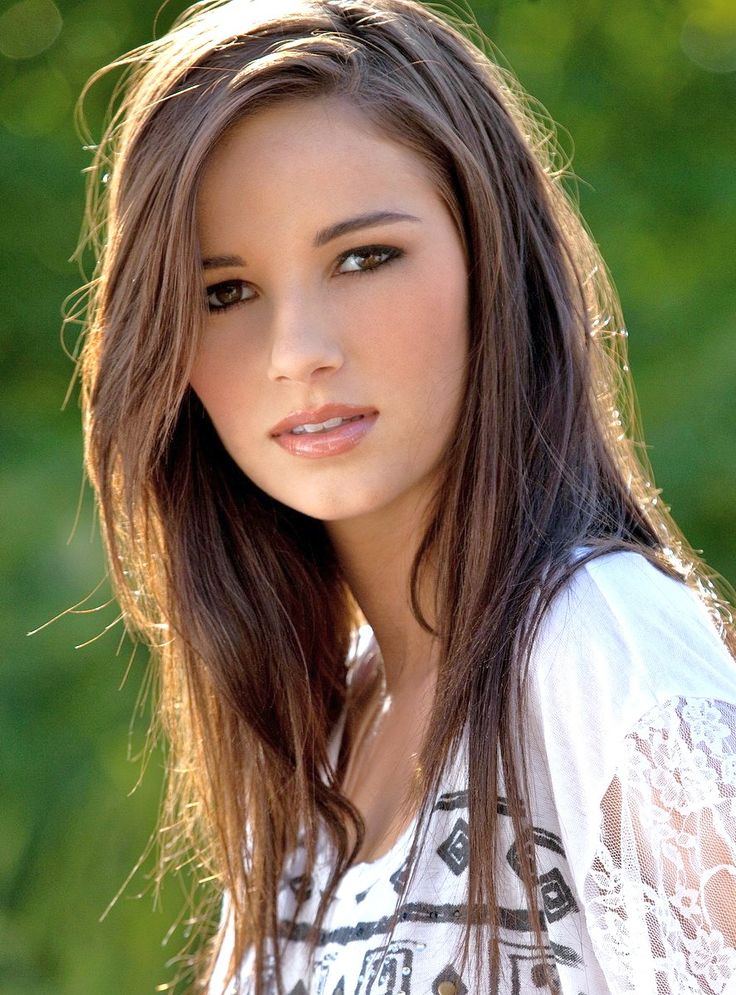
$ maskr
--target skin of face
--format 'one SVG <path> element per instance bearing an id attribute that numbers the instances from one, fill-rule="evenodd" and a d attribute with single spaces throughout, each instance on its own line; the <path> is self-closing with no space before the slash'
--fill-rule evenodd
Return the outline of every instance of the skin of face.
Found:
<path id="1" fill-rule="evenodd" d="M 459 414 L 468 347 L 468 283 L 465 250 L 452 218 L 420 156 L 384 136 L 359 110 L 339 98 L 292 99 L 238 121 L 222 137 L 205 164 L 197 201 L 197 228 L 202 258 L 237 256 L 241 260 L 202 269 L 202 288 L 210 308 L 189 380 L 231 457 L 256 485 L 283 504 L 328 523 L 379 522 L 387 515 L 419 512 L 425 505 Z M 288 453 L 270 436 L 274 425 L 291 413 L 332 403 L 366 406 L 379 412 L 371 431 L 351 450 L 317 460 Z M 334 223 L 379 210 L 406 213 L 417 219 L 380 223 L 345 233 L 315 248 L 315 233 Z M 211 309 L 235 301 L 228 309 Z"/>

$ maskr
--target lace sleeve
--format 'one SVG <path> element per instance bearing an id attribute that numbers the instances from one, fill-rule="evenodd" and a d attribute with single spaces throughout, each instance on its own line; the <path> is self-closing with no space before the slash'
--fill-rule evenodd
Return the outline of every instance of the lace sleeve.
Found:
<path id="1" fill-rule="evenodd" d="M 736 705 L 717 700 L 677 697 L 649 711 L 626 736 L 623 757 L 601 803 L 601 827 L 598 845 L 584 881 L 585 914 L 592 942 L 611 991 L 673 995 L 736 992 Z"/>

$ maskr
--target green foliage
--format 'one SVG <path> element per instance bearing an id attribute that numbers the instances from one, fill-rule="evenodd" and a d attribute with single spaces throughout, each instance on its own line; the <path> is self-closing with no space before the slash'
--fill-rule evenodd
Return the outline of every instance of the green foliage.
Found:
<path id="1" fill-rule="evenodd" d="M 181 893 L 174 882 L 154 909 L 149 856 L 103 921 L 98 921 L 134 867 L 153 830 L 161 785 L 162 761 L 157 752 L 136 791 L 148 711 L 144 707 L 128 732 L 146 663 L 141 653 L 128 670 L 130 648 L 121 635 L 103 578 L 102 558 L 87 494 L 75 536 L 69 544 L 82 477 L 77 404 L 61 409 L 72 367 L 60 344 L 61 301 L 83 282 L 70 258 L 76 243 L 83 207 L 83 171 L 91 158 L 73 129 L 73 104 L 85 80 L 98 66 L 151 37 L 159 0 L 20 1 L 0 12 L 0 172 L 5 219 L 0 234 L 0 267 L 5 294 L 0 319 L 3 365 L 0 491 L 5 514 L 0 569 L 6 595 L 0 608 L 0 634 L 7 661 L 0 674 L 0 769 L 8 783 L 0 786 L 0 995 L 96 995 L 100 992 L 148 993 L 173 977 L 167 962 L 183 945 L 181 929 L 161 946 L 181 907 Z M 561 126 L 562 143 L 572 158 L 582 211 L 607 260 L 622 298 L 633 372 L 657 483 L 692 543 L 729 579 L 736 579 L 736 533 L 733 508 L 736 491 L 736 298 L 734 294 L 733 237 L 736 226 L 733 111 L 736 101 L 736 21 L 731 0 L 491 0 L 473 5 L 482 26 L 526 87 Z M 96 612 L 68 615 L 30 639 L 25 634 L 92 592 L 83 607 Z M 96 137 L 109 91 L 108 83 L 94 91 L 87 110 Z M 159 20 L 158 35 L 184 5 L 167 4 Z"/>

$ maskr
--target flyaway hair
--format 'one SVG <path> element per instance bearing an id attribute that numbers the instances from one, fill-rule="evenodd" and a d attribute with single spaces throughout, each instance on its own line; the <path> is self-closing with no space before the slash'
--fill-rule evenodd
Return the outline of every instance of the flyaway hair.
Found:
<path id="1" fill-rule="evenodd" d="M 466 729 L 469 738 L 470 834 L 468 918 L 487 927 L 467 932 L 463 955 L 485 966 L 491 991 L 499 980 L 496 801 L 503 788 L 518 841 L 530 839 L 524 754 L 526 662 L 544 611 L 571 573 L 570 552 L 581 544 L 593 547 L 586 560 L 613 550 L 636 550 L 669 575 L 682 577 L 707 603 L 726 645 L 736 654 L 736 635 L 722 584 L 684 539 L 653 483 L 627 367 L 626 331 L 610 276 L 565 184 L 554 135 L 509 71 L 494 62 L 474 26 L 415 0 L 234 1 L 193 4 L 164 36 L 125 55 L 92 77 L 87 89 L 110 70 L 122 70 L 107 126 L 89 173 L 86 232 L 79 249 L 92 248 L 97 264 L 87 291 L 84 344 L 80 364 L 88 473 L 97 495 L 111 570 L 129 631 L 152 647 L 157 682 L 157 728 L 168 744 L 167 796 L 162 819 L 159 878 L 193 852 L 199 875 L 228 891 L 235 924 L 234 972 L 247 946 L 255 946 L 258 995 L 280 984 L 277 886 L 285 856 L 303 832 L 309 862 L 322 824 L 336 848 L 337 862 L 315 924 L 314 939 L 336 883 L 363 841 L 361 817 L 340 791 L 347 752 L 332 766 L 327 744 L 346 703 L 346 656 L 360 617 L 322 523 L 280 504 L 255 486 L 231 460 L 189 384 L 189 371 L 206 316 L 195 221 L 198 187 L 208 155 L 231 125 L 280 101 L 335 96 L 359 109 L 380 132 L 423 158 L 450 210 L 470 261 L 470 350 L 461 416 L 449 446 L 412 572 L 412 609 L 427 630 L 431 616 L 441 647 L 437 692 L 413 798 L 421 811 L 412 853 L 416 853 L 434 792 Z M 541 959 L 543 925 L 532 847 L 518 846 L 520 868 Z M 217 949 L 218 936 L 189 958 L 194 992 L 205 987 Z M 435 604 L 420 604 L 422 570 L 430 562 L 438 571 Z M 346 823 L 353 820 L 359 840 L 350 853 Z"/>

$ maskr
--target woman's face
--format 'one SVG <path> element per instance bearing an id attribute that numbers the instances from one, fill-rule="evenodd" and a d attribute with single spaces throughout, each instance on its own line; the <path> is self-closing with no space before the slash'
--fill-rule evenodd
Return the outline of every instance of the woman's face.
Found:
<path id="1" fill-rule="evenodd" d="M 292 101 L 260 111 L 234 126 L 221 140 L 206 163 L 197 206 L 197 221 L 209 313 L 190 379 L 230 456 L 257 486 L 287 506 L 326 522 L 371 515 L 408 501 L 423 507 L 458 416 L 468 347 L 466 262 L 461 240 L 421 158 L 378 133 L 356 109 L 335 97 Z M 368 222 L 355 220 L 379 213 L 387 215 Z"/>

